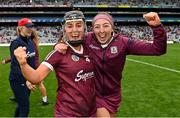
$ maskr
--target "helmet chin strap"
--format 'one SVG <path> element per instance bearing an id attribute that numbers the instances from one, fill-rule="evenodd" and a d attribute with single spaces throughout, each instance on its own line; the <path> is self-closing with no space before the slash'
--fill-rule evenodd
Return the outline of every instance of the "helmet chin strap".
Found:
<path id="1" fill-rule="evenodd" d="M 84 40 L 82 39 L 74 40 L 70 41 L 66 36 L 65 34 L 63 38 L 64 39 L 64 43 L 65 42 L 69 45 L 73 47 L 77 47 L 83 44 L 84 42 Z"/>
<path id="2" fill-rule="evenodd" d="M 81 39 L 73 41 L 67 41 L 71 46 L 76 47 L 77 47 L 83 44 L 84 41 Z"/>

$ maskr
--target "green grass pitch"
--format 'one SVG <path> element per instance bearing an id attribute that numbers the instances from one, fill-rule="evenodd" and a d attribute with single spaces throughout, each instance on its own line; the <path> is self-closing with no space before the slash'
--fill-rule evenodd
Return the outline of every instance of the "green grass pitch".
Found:
<path id="1" fill-rule="evenodd" d="M 117 115 L 121 117 L 180 117 L 180 72 L 179 74 L 180 68 L 180 44 L 168 44 L 167 54 L 160 56 L 129 56 L 126 58 L 132 59 L 157 65 L 161 67 L 165 67 L 171 69 L 177 70 L 179 72 L 174 72 L 157 67 L 152 66 L 134 62 L 127 60 L 126 63 L 123 74 L 122 83 L 122 101 L 121 106 Z M 30 100 L 30 112 L 29 117 L 53 117 L 53 109 L 56 98 L 56 91 L 57 85 L 55 75 L 53 71 L 44 81 L 47 91 L 50 104 L 47 106 L 41 106 L 41 96 L 38 89 L 34 92 L 31 93 Z M 16 104 L 8 99 L 12 95 L 12 91 L 11 91 L 8 79 L 9 73 L 9 64 L 3 65 L 0 64 L 0 117 L 13 117 Z M 42 61 L 48 53 L 52 50 L 52 46 L 39 46 L 41 61 Z M 9 52 L 8 47 L 0 47 L 0 61 L 5 57 L 9 56 Z"/>

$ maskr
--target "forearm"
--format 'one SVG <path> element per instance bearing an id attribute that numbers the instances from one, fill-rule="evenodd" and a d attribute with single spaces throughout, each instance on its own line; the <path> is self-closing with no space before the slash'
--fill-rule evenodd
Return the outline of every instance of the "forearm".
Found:
<path id="1" fill-rule="evenodd" d="M 27 64 L 20 65 L 22 73 L 25 78 L 25 79 L 34 84 L 37 84 L 41 82 L 43 80 L 40 79 L 40 75 L 38 71 L 36 70 L 35 70 L 26 63 Z"/>

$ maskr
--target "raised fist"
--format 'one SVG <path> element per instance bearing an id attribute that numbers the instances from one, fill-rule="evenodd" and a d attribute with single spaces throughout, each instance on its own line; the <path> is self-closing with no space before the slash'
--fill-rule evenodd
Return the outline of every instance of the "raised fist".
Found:
<path id="1" fill-rule="evenodd" d="M 15 51 L 14 49 L 14 54 L 16 57 L 20 65 L 26 64 L 27 63 L 26 58 L 27 56 L 26 51 L 26 47 L 18 47 Z"/>
<path id="2" fill-rule="evenodd" d="M 155 12 L 150 12 L 148 13 L 143 15 L 143 17 L 150 26 L 157 26 L 161 24 L 160 18 L 159 17 L 157 13 Z"/>

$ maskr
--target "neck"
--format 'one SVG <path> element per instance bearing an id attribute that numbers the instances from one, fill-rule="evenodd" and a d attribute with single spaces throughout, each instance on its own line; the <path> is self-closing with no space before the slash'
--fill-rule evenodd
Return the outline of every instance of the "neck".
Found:
<path id="1" fill-rule="evenodd" d="M 80 51 L 81 49 L 81 44 L 80 46 L 74 47 L 73 47 L 75 50 Z"/>

